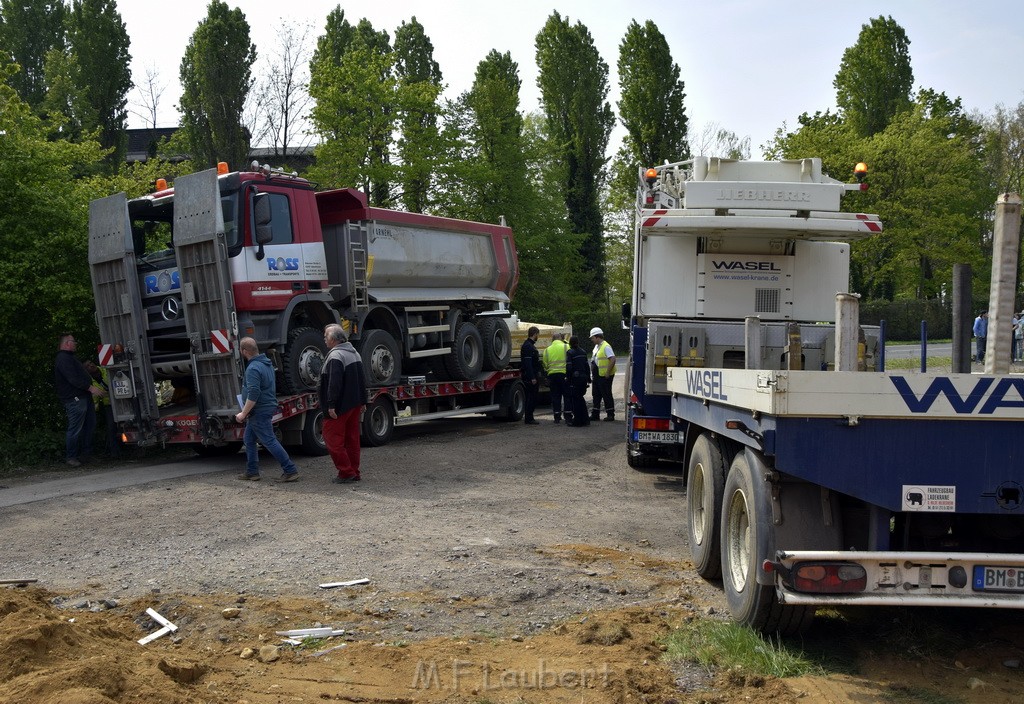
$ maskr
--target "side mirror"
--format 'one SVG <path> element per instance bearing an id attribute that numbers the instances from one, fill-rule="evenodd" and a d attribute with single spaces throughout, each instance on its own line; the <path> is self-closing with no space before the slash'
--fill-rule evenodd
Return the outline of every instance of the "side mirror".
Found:
<path id="1" fill-rule="evenodd" d="M 271 216 L 271 210 L 269 194 L 265 193 L 258 193 L 253 198 L 253 215 L 255 227 L 255 242 L 261 246 L 268 244 L 272 241 Z"/>

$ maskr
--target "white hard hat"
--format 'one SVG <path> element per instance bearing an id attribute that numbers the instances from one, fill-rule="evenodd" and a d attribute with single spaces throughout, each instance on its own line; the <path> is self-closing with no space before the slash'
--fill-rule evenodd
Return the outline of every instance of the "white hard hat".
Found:
<path id="1" fill-rule="evenodd" d="M 591 329 L 589 337 L 599 336 L 603 336 L 603 330 L 599 327 L 595 327 Z"/>

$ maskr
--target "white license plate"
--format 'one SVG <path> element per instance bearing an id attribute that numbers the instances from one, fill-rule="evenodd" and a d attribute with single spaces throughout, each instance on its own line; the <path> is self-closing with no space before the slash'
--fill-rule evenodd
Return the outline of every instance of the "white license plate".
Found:
<path id="1" fill-rule="evenodd" d="M 1024 592 L 1024 569 L 1013 567 L 1004 567 L 976 565 L 973 571 L 973 587 L 975 591 Z"/>
<path id="2" fill-rule="evenodd" d="M 639 442 L 678 443 L 678 432 L 662 431 L 637 431 L 635 439 Z"/>

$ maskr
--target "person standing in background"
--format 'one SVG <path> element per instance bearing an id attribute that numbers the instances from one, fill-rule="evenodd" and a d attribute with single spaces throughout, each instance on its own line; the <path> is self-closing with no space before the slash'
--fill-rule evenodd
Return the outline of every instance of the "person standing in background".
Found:
<path id="1" fill-rule="evenodd" d="M 976 361 L 980 363 L 984 363 L 987 340 L 988 316 L 987 311 L 982 311 L 974 322 L 973 329 L 973 333 L 976 339 Z"/>
<path id="2" fill-rule="evenodd" d="M 615 355 L 611 347 L 604 339 L 603 330 L 595 326 L 590 332 L 590 338 L 594 346 L 591 362 L 591 372 L 593 377 L 591 421 L 600 419 L 600 407 L 603 400 L 606 414 L 605 421 L 615 421 L 615 409 L 612 388 L 615 372 Z"/>
<path id="3" fill-rule="evenodd" d="M 245 473 L 239 474 L 238 479 L 252 481 L 260 481 L 257 441 L 272 454 L 282 467 L 283 473 L 276 481 L 281 482 L 293 482 L 298 480 L 297 468 L 277 438 L 274 429 L 272 419 L 278 408 L 276 393 L 275 371 L 269 358 L 264 354 L 260 354 L 256 341 L 250 337 L 240 339 L 239 348 L 241 355 L 247 362 L 244 379 L 244 404 L 242 410 L 234 417 L 238 423 L 246 422 L 244 437 L 247 464 Z"/>
<path id="4" fill-rule="evenodd" d="M 566 420 L 569 426 L 577 427 L 589 425 L 591 421 L 587 411 L 585 395 L 591 380 L 591 371 L 590 362 L 586 354 L 580 346 L 579 338 L 571 335 L 566 360 L 566 382 L 569 388 L 571 400 L 570 408 L 572 412 L 572 418 Z"/>
<path id="5" fill-rule="evenodd" d="M 551 396 L 551 403 L 555 424 L 561 423 L 563 412 L 563 399 L 564 401 L 564 412 L 567 422 L 571 421 L 573 410 L 571 406 L 566 383 L 566 356 L 569 346 L 564 340 L 564 334 L 560 332 L 552 332 L 552 342 L 544 351 L 542 358 L 543 367 L 547 375 Z"/>
<path id="6" fill-rule="evenodd" d="M 532 425 L 540 424 L 534 418 L 534 414 L 538 393 L 539 378 L 542 367 L 539 353 L 536 348 L 535 343 L 539 336 L 539 328 L 532 326 L 527 330 L 527 338 L 521 346 L 521 374 L 525 387 L 525 404 L 524 423 Z"/>
<path id="7" fill-rule="evenodd" d="M 96 419 L 95 408 L 93 399 L 107 395 L 94 381 L 80 360 L 75 357 L 77 342 L 71 333 L 62 333 L 58 340 L 58 351 L 54 366 L 55 372 L 55 386 L 57 395 L 64 407 L 67 415 L 67 427 L 65 441 L 65 461 L 69 466 L 78 467 L 91 460 Z"/>

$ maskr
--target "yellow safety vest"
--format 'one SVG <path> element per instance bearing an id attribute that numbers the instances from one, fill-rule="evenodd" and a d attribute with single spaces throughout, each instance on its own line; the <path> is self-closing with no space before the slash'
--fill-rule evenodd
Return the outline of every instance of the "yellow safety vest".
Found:
<path id="1" fill-rule="evenodd" d="M 547 374 L 564 374 L 566 371 L 566 353 L 568 349 L 568 344 L 561 340 L 553 340 L 543 353 L 543 367 Z"/>
<path id="2" fill-rule="evenodd" d="M 606 347 L 610 351 L 610 345 L 605 341 L 603 341 L 595 347 L 593 358 L 598 368 L 598 375 L 601 377 L 608 377 L 613 371 L 612 361 L 605 352 Z"/>

